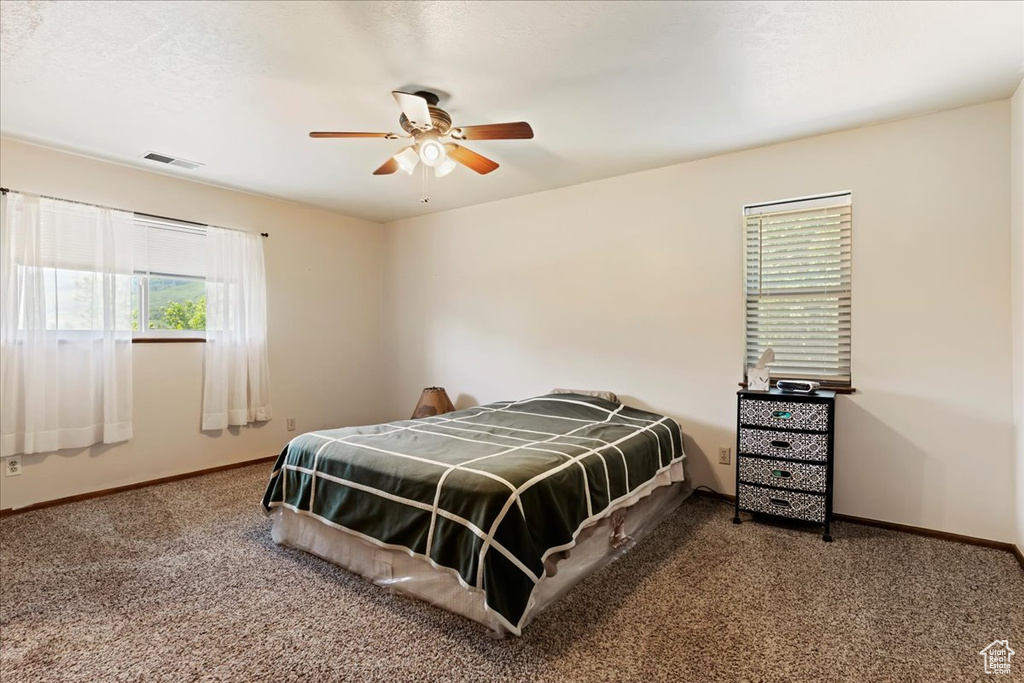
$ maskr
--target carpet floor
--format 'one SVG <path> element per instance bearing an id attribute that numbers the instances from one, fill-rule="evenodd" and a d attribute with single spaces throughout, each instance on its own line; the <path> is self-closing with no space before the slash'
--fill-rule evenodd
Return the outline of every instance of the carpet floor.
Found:
<path id="1" fill-rule="evenodd" d="M 257 504 L 271 466 L 257 465 L 0 519 L 0 681 L 57 681 L 893 681 L 973 681 L 986 679 L 979 651 L 995 639 L 1008 639 L 1020 654 L 1007 681 L 1024 677 L 1024 573 L 1010 553 L 841 523 L 834 527 L 835 543 L 824 544 L 815 530 L 751 523 L 733 526 L 731 508 L 718 501 L 693 497 L 631 552 L 585 581 L 534 620 L 521 638 L 492 639 L 483 627 L 416 600 L 386 591 L 304 552 L 276 546 Z"/>

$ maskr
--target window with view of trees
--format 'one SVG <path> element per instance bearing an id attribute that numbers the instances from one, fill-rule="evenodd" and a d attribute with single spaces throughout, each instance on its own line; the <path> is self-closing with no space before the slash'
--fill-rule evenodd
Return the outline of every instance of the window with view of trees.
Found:
<path id="1" fill-rule="evenodd" d="M 206 328 L 205 264 L 205 227 L 136 215 L 135 254 L 134 255 L 135 273 L 132 290 L 132 328 L 137 338 L 158 337 L 202 337 Z"/>
<path id="2" fill-rule="evenodd" d="M 147 217 L 135 214 L 133 230 L 133 275 L 116 275 L 114 298 L 131 297 L 131 320 L 117 318 L 115 329 L 131 329 L 135 338 L 184 337 L 204 337 L 206 326 L 206 254 L 205 249 L 206 227 Z M 75 234 L 63 235 L 59 244 L 47 242 L 43 247 L 51 266 L 42 268 L 45 303 L 46 329 L 66 333 L 103 329 L 105 315 L 101 293 L 106 285 L 103 275 L 95 269 Z"/>

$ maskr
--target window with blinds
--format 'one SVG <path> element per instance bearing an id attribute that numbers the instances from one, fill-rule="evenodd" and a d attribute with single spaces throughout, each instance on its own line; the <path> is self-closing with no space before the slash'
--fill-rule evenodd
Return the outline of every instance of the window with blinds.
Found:
<path id="1" fill-rule="evenodd" d="M 205 337 L 205 295 L 207 226 L 140 214 L 132 214 L 131 233 L 119 233 L 114 245 L 98 241 L 99 232 L 93 228 L 96 207 L 42 196 L 39 201 L 45 209 L 39 228 L 30 239 L 24 231 L 14 231 L 10 247 L 16 267 L 33 269 L 44 298 L 45 329 L 65 335 L 104 329 L 108 298 L 96 293 L 108 291 L 111 283 L 105 273 L 115 272 L 113 301 L 131 300 L 131 320 L 117 318 L 115 329 L 131 329 L 135 338 Z M 29 253 L 34 255 L 27 266 L 25 255 Z M 114 306 L 117 311 L 127 311 L 125 306 Z M 125 219 L 122 230 L 130 229 Z"/>
<path id="2" fill-rule="evenodd" d="M 135 214 L 135 223 L 133 265 L 135 273 L 133 292 L 133 330 L 137 338 L 204 337 L 205 327 L 206 227 L 199 225 Z"/>
<path id="3" fill-rule="evenodd" d="M 75 338 L 77 333 L 104 329 L 127 330 L 132 323 L 124 316 L 132 289 L 131 251 L 121 247 L 127 222 L 117 221 L 114 238 L 99 226 L 95 207 L 43 197 L 38 199 L 38 224 L 12 230 L 10 247 L 17 278 L 36 295 L 35 287 L 41 287 L 43 326 L 59 339 Z M 31 316 L 38 315 L 37 300 L 31 303 L 22 298 L 17 306 L 19 329 L 38 329 L 39 320 L 26 321 L 27 307 L 32 308 Z M 110 326 L 109 317 L 112 311 L 116 318 Z M 115 240 L 117 245 L 106 243 L 103 238 Z"/>
<path id="4" fill-rule="evenodd" d="M 745 367 L 755 364 L 767 348 L 773 349 L 776 361 L 770 366 L 772 378 L 808 379 L 821 382 L 823 386 L 846 387 L 851 386 L 851 194 L 844 193 L 797 200 L 745 207 L 745 272 L 746 334 Z"/>

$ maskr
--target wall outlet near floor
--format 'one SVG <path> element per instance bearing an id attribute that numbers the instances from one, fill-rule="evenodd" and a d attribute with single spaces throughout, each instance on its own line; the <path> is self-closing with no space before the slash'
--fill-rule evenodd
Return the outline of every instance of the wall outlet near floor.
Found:
<path id="1" fill-rule="evenodd" d="M 731 447 L 719 447 L 718 452 L 719 460 L 719 464 L 728 465 L 731 461 Z"/>
<path id="2" fill-rule="evenodd" d="M 286 427 L 287 431 L 295 431 L 296 427 L 295 418 L 293 417 L 287 417 L 286 420 Z"/>
<path id="3" fill-rule="evenodd" d="M 4 472 L 5 476 L 18 476 L 22 474 L 22 465 L 20 456 L 12 456 L 4 459 Z"/>

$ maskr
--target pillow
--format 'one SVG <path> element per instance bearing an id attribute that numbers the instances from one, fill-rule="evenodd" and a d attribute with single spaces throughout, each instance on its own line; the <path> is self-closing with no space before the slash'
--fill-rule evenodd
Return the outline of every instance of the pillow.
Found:
<path id="1" fill-rule="evenodd" d="M 620 403 L 617 397 L 614 393 L 606 391 L 567 389 L 560 389 L 556 388 L 549 393 L 554 394 L 565 394 L 570 393 L 600 398 L 615 403 Z"/>

